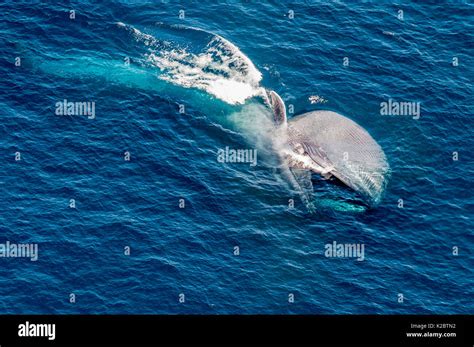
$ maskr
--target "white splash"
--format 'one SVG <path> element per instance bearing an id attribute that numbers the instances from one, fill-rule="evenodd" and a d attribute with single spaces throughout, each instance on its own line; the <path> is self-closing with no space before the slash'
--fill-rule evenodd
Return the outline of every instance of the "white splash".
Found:
<path id="1" fill-rule="evenodd" d="M 262 75 L 249 58 L 232 43 L 218 35 L 214 35 L 200 54 L 192 53 L 183 48 L 172 47 L 168 42 L 160 42 L 162 49 L 155 50 L 151 49 L 146 55 L 147 62 L 161 70 L 158 78 L 186 88 L 196 88 L 204 91 L 230 104 L 244 104 L 247 99 L 264 95 L 264 90 L 260 85 Z M 119 22 L 118 26 L 126 28 L 138 40 L 151 47 L 158 42 L 156 38 L 137 29 Z"/>
<path id="2" fill-rule="evenodd" d="M 308 98 L 311 104 L 324 103 L 325 103 L 328 101 L 322 97 L 318 95 L 313 95 Z"/>

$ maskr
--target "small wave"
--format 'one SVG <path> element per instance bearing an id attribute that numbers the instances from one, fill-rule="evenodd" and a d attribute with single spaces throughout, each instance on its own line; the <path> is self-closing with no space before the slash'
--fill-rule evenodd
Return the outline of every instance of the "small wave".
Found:
<path id="1" fill-rule="evenodd" d="M 327 99 L 324 98 L 324 97 L 317 95 L 313 95 L 309 97 L 308 100 L 312 104 L 322 103 L 327 103 Z"/>
<path id="2" fill-rule="evenodd" d="M 262 75 L 250 59 L 229 41 L 218 35 L 212 34 L 211 39 L 200 52 L 195 53 L 166 41 L 162 41 L 131 26 L 120 22 L 116 25 L 124 28 L 132 34 L 136 40 L 144 43 L 150 49 L 145 55 L 147 63 L 160 69 L 159 79 L 187 88 L 198 88 L 229 104 L 243 104 L 249 98 L 265 95 L 260 83 Z M 200 29 L 189 28 L 183 28 L 189 30 L 206 32 Z"/>

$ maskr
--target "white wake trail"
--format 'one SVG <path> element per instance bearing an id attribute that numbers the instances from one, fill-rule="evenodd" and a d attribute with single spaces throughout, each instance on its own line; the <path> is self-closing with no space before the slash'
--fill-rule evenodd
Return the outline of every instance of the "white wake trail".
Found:
<path id="1" fill-rule="evenodd" d="M 128 25 L 119 22 L 118 27 L 123 27 L 133 35 L 136 40 L 144 43 L 149 49 L 145 56 L 147 63 L 160 69 L 158 78 L 185 88 L 194 88 L 202 90 L 231 105 L 243 104 L 250 98 L 264 95 L 264 90 L 260 85 L 262 75 L 249 58 L 236 46 L 229 41 L 218 35 L 213 34 L 211 39 L 201 52 L 195 53 L 167 42 L 158 40 L 154 37 Z M 199 29 L 187 28 L 189 30 L 203 31 Z M 155 49 L 157 45 L 160 49 Z"/>

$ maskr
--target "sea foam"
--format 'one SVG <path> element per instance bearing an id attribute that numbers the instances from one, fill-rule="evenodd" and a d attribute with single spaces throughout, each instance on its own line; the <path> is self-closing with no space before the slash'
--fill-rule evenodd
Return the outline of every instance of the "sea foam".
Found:
<path id="1" fill-rule="evenodd" d="M 133 35 L 136 40 L 144 43 L 149 49 L 145 55 L 147 63 L 160 69 L 158 78 L 185 88 L 198 88 L 229 104 L 243 104 L 250 98 L 264 95 L 264 90 L 260 85 L 262 75 L 252 62 L 237 46 L 220 36 L 213 34 L 211 39 L 201 52 L 196 53 L 168 42 L 166 44 L 154 37 L 124 23 L 117 23 L 119 27 L 123 27 Z M 189 30 L 203 31 L 201 29 L 185 28 Z M 157 42 L 162 43 L 157 46 Z"/>

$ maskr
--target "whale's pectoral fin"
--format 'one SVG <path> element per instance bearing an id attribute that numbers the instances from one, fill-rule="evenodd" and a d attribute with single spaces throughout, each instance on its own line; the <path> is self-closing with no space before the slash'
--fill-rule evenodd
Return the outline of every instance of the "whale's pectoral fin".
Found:
<path id="1" fill-rule="evenodd" d="M 273 119 L 275 124 L 278 125 L 286 125 L 287 121 L 286 112 L 286 108 L 284 103 L 282 99 L 275 91 L 271 90 L 267 90 L 266 93 L 266 101 L 272 110 L 273 112 Z"/>
<path id="2" fill-rule="evenodd" d="M 329 166 L 323 169 L 321 173 L 323 175 L 325 175 L 329 173 L 334 170 L 334 166 L 332 165 L 330 166 Z"/>
<path id="3" fill-rule="evenodd" d="M 305 141 L 301 143 L 303 147 L 305 152 L 306 153 L 319 165 L 324 168 L 333 168 L 332 162 L 331 162 L 326 153 L 322 148 L 317 146 L 316 144 L 311 141 Z"/>
<path id="4" fill-rule="evenodd" d="M 293 168 L 293 166 L 290 170 L 292 175 L 294 179 L 294 185 L 296 190 L 300 193 L 300 197 L 307 209 L 311 213 L 315 213 L 316 209 L 313 202 L 314 196 L 313 187 L 311 179 L 311 171 L 303 169 Z"/>
<path id="5" fill-rule="evenodd" d="M 309 155 L 312 160 L 322 168 L 332 167 L 333 165 L 327 154 L 321 146 L 308 137 L 302 132 L 296 129 L 292 126 L 290 126 L 289 131 L 290 137 L 294 144 L 295 148 L 302 148 L 302 150 L 305 154 Z"/>
<path id="6" fill-rule="evenodd" d="M 336 168 L 332 165 L 329 166 L 324 168 L 323 169 L 321 172 L 321 176 L 326 180 L 330 179 L 333 176 L 332 173 L 335 169 Z"/>

